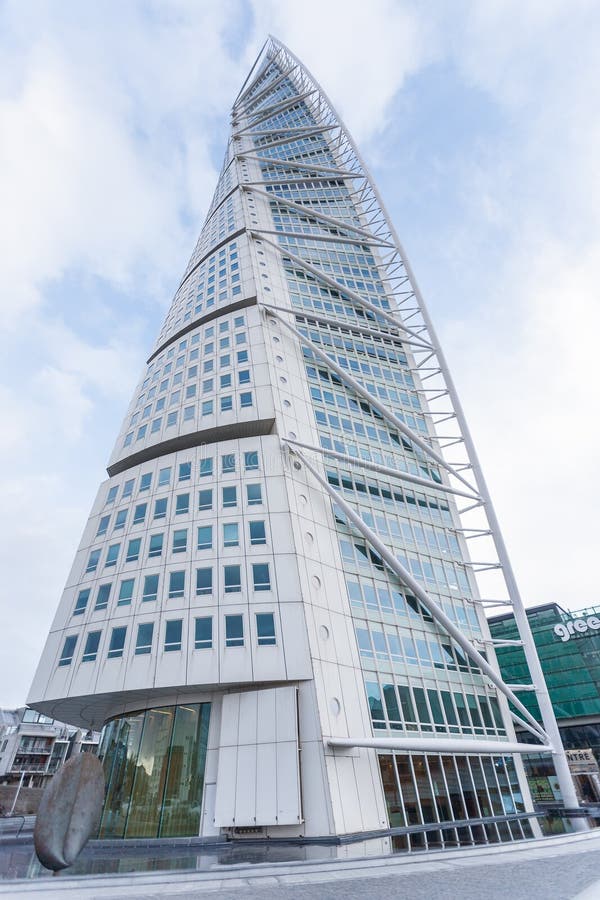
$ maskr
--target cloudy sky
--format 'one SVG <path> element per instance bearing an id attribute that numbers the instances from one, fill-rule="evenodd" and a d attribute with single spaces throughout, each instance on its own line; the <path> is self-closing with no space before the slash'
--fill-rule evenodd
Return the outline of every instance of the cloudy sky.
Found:
<path id="1" fill-rule="evenodd" d="M 594 466 L 600 451 L 596 330 L 600 328 L 600 183 L 598 173 L 600 154 L 600 7 L 592 0 L 468 0 L 408 2 L 401 0 L 305 0 L 300 4 L 278 0 L 105 0 L 101 2 L 0 0 L 0 265 L 2 272 L 0 331 L 1 483 L 1 559 L 0 707 L 23 703 L 82 530 L 132 391 L 192 250 L 216 181 L 226 142 L 229 108 L 268 31 L 287 43 L 322 83 L 361 147 L 407 250 L 445 347 L 485 469 L 526 603 L 556 601 L 572 609 L 600 602 L 592 560 L 598 557 L 600 489 Z"/>

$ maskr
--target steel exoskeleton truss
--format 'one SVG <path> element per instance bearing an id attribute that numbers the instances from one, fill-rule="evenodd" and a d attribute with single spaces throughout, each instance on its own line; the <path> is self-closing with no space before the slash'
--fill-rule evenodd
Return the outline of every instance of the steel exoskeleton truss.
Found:
<path id="1" fill-rule="evenodd" d="M 408 261 L 376 187 L 350 135 L 318 83 L 287 48 L 271 36 L 266 43 L 235 102 L 232 115 L 234 157 L 285 169 L 281 181 L 290 182 L 289 171 L 297 171 L 299 181 L 317 183 L 327 178 L 344 179 L 360 219 L 360 225 L 321 212 L 311 207 L 265 191 L 261 183 L 246 181 L 240 185 L 244 192 L 301 214 L 306 221 L 321 226 L 321 235 L 316 228 L 288 232 L 249 226 L 250 237 L 268 246 L 288 263 L 337 291 L 345 299 L 370 315 L 361 326 L 316 316 L 309 311 L 262 303 L 265 314 L 291 334 L 325 364 L 416 447 L 440 467 L 442 483 L 310 445 L 288 440 L 283 444 L 297 457 L 397 576 L 408 585 L 438 623 L 469 656 L 520 714 L 512 718 L 542 742 L 530 750 L 551 750 L 564 802 L 569 809 L 579 805 L 529 624 L 486 483 L 451 375 L 422 297 Z M 492 560 L 471 564 L 473 573 L 494 571 L 502 574 L 507 597 L 480 601 L 484 605 L 511 606 L 531 676 L 531 685 L 507 685 L 501 677 L 492 652 L 494 665 L 489 663 L 328 481 L 302 450 L 342 460 L 348 464 L 379 471 L 466 499 L 467 503 L 459 512 L 463 539 L 479 541 L 493 552 Z M 376 333 L 385 338 L 396 338 L 411 352 L 420 393 L 429 411 L 430 434 L 423 438 L 402 421 L 376 397 L 301 331 L 302 323 L 316 319 L 347 331 Z M 392 304 L 388 313 L 270 237 L 275 235 L 317 242 L 322 241 L 370 245 Z M 336 162 L 336 168 L 300 161 L 261 156 L 261 152 L 310 134 L 323 135 Z M 305 103 L 319 127 L 256 129 L 274 114 L 288 110 L 300 99 Z M 543 729 L 514 694 L 514 690 L 535 689 L 542 716 Z M 260 105 L 286 77 L 294 84 L 299 96 Z M 272 61 L 281 71 L 258 92 L 248 95 Z M 269 142 L 251 148 L 245 139 L 256 134 Z M 525 745 L 505 744 L 509 752 L 526 752 Z M 417 742 L 420 749 L 434 749 L 434 741 Z M 444 423 L 444 436 L 436 431 Z M 454 459 L 446 457 L 451 447 Z"/>

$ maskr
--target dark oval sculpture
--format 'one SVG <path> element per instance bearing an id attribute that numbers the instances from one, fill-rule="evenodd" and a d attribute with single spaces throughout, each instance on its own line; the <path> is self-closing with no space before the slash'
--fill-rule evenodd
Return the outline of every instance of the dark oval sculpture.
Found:
<path id="1" fill-rule="evenodd" d="M 34 829 L 34 844 L 37 856 L 43 867 L 56 871 L 71 866 L 89 839 L 98 830 L 104 799 L 104 775 L 102 765 L 97 757 L 91 753 L 83 752 L 69 760 L 53 778 L 42 795 Z"/>

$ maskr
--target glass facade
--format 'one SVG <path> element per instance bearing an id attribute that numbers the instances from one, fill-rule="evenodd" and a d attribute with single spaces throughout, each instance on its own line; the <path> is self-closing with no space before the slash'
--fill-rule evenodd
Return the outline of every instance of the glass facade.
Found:
<path id="1" fill-rule="evenodd" d="M 523 813 L 525 809 L 514 763 L 511 757 L 419 754 L 403 755 L 379 755 L 380 768 L 391 827 L 416 826 L 507 816 Z M 434 827 L 407 835 L 393 836 L 394 850 L 434 849 L 442 847 L 463 846 L 520 839 L 533 836 L 528 819 L 488 823 L 470 823 L 441 830 Z"/>
<path id="2" fill-rule="evenodd" d="M 99 752 L 104 766 L 106 782 L 106 800 L 99 832 L 100 838 L 144 838 L 188 836 L 199 834 L 210 711 L 210 703 L 155 708 L 113 719 L 105 726 Z"/>
<path id="3" fill-rule="evenodd" d="M 600 608 L 593 607 L 573 612 L 566 611 L 556 604 L 549 604 L 527 610 L 529 621 L 565 750 L 591 750 L 596 761 L 600 765 Z M 524 757 L 525 767 L 533 799 L 539 803 L 555 803 L 560 794 L 551 757 L 547 754 Z M 497 647 L 496 651 L 503 678 L 513 684 L 526 683 L 530 680 L 523 650 L 519 646 Z M 600 779 L 596 766 L 588 766 L 588 773 L 578 771 L 578 765 L 571 765 L 577 794 L 583 803 L 600 803 Z M 492 637 L 498 640 L 515 640 L 519 637 L 512 613 L 489 620 Z M 517 696 L 540 722 L 541 717 L 535 694 L 516 691 Z M 529 735 L 520 732 L 519 740 L 529 741 Z"/>

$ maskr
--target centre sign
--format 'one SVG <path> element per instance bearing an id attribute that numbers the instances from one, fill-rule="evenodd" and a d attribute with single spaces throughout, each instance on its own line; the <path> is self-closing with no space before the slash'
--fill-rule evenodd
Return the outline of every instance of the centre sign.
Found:
<path id="1" fill-rule="evenodd" d="M 600 618 L 594 615 L 584 619 L 585 618 L 572 619 L 566 622 L 557 624 L 553 627 L 553 631 L 556 636 L 560 638 L 562 642 L 567 642 L 574 634 L 592 634 L 600 629 Z"/>

